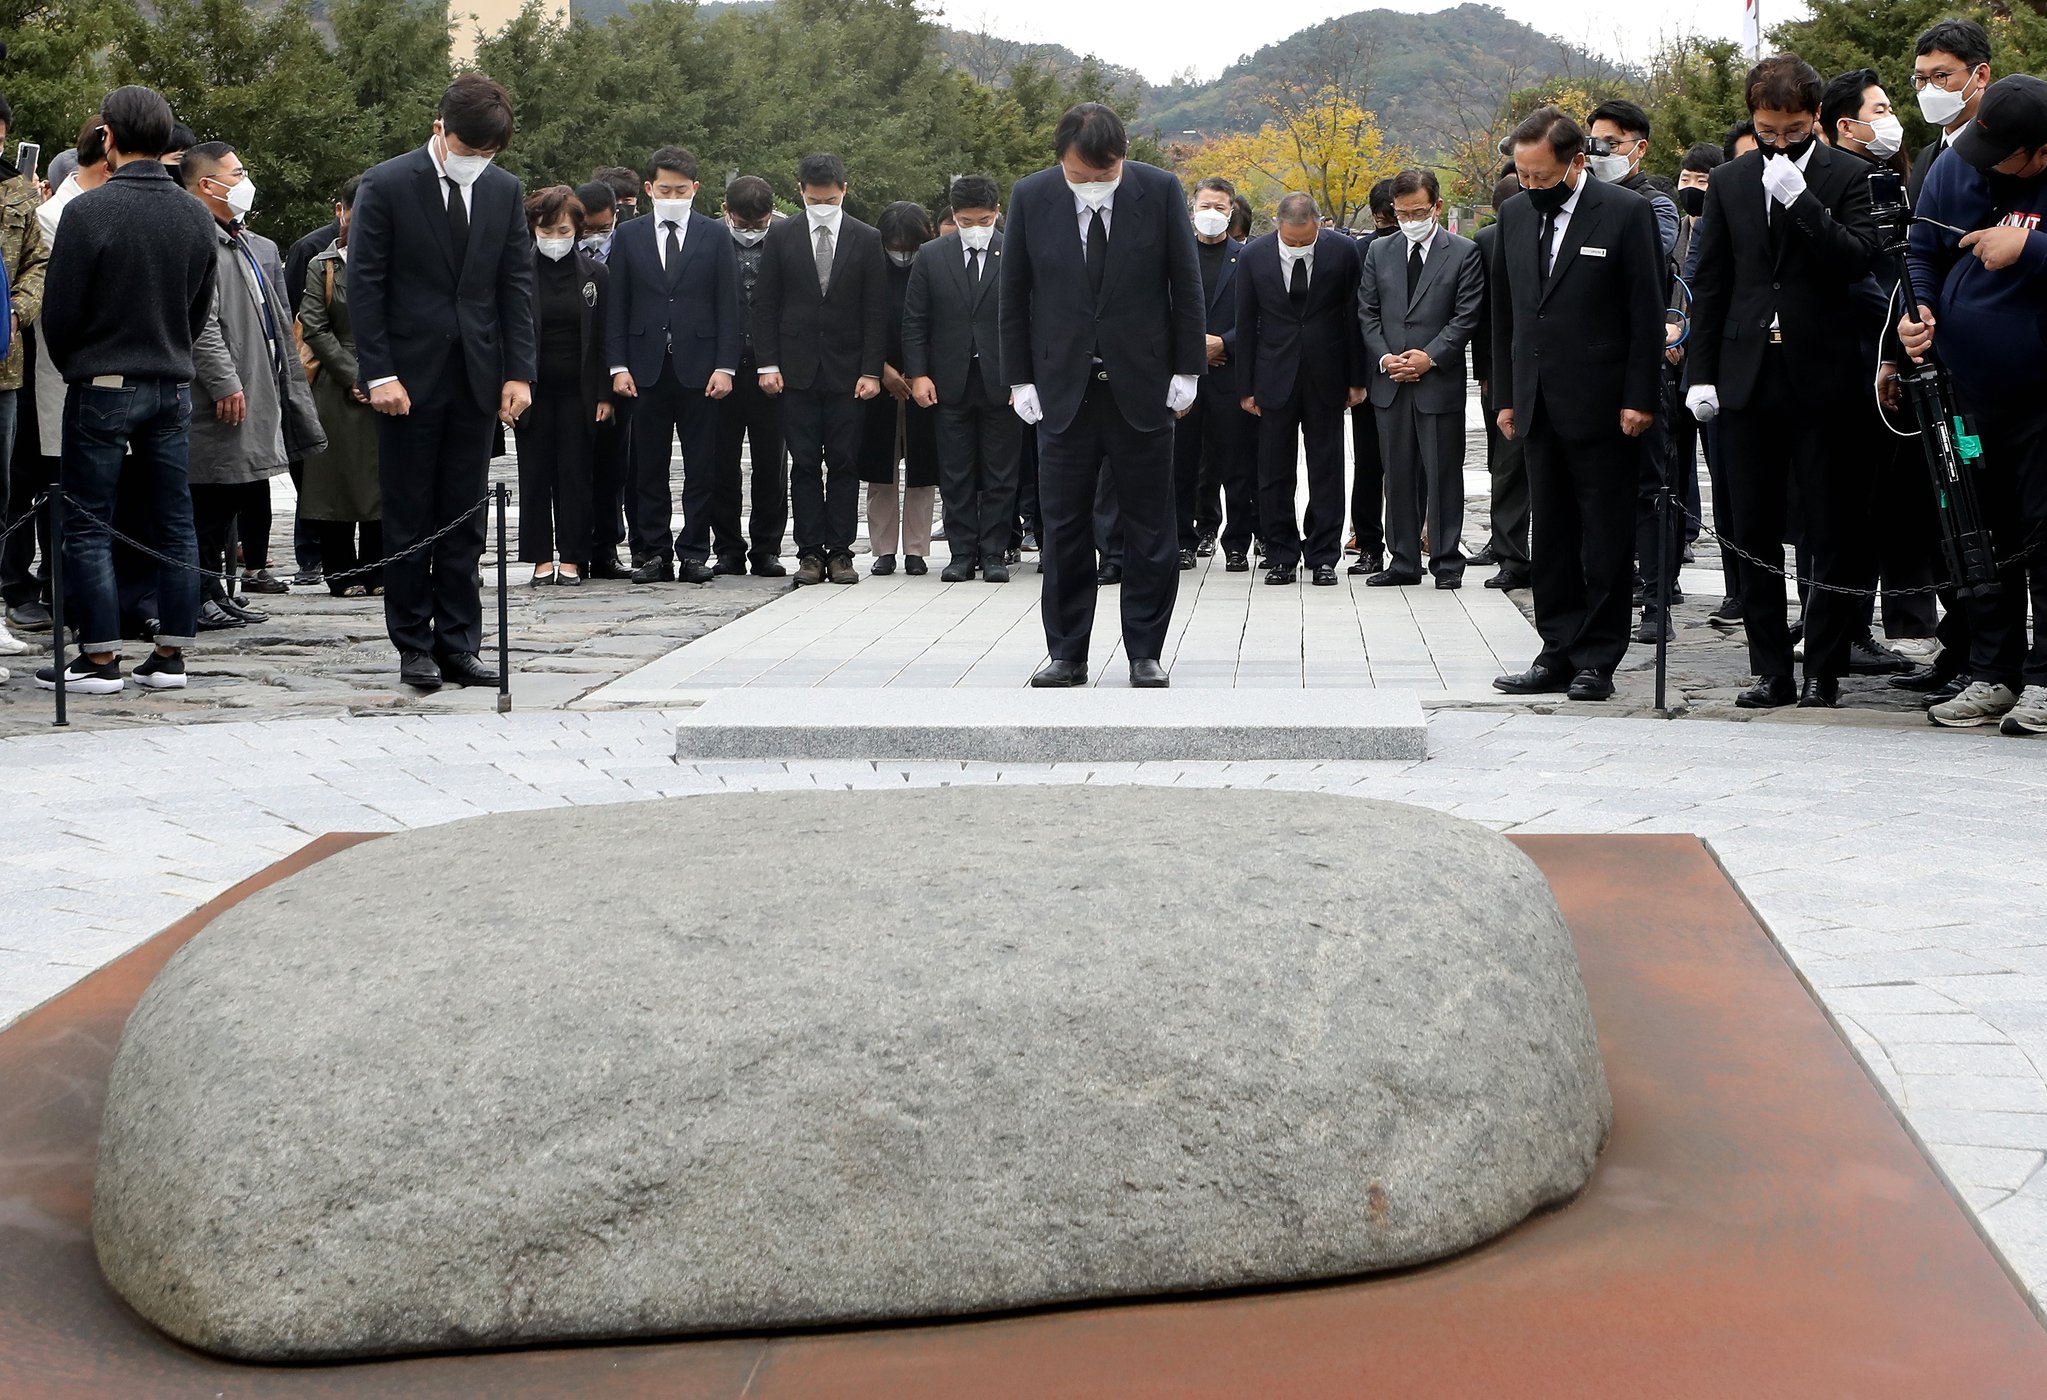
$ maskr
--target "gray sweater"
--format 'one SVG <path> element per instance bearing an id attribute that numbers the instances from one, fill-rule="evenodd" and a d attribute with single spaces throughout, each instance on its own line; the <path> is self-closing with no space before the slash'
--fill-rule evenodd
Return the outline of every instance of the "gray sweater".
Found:
<path id="1" fill-rule="evenodd" d="M 193 374 L 192 343 L 206 325 L 213 298 L 217 225 L 205 206 L 175 183 L 157 160 L 134 158 L 124 163 L 103 186 L 77 197 L 68 207 L 46 277 L 42 325 L 45 346 L 69 383 L 107 375 L 150 380 L 189 381 Z"/>

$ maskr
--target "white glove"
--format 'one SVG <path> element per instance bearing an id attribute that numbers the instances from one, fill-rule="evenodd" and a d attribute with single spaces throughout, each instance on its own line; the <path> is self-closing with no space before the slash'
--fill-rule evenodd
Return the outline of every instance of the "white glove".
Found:
<path id="1" fill-rule="evenodd" d="M 1704 424 L 1716 417 L 1720 408 L 1716 385 L 1694 385 L 1688 390 L 1685 402 L 1687 408 L 1699 423 Z"/>
<path id="2" fill-rule="evenodd" d="M 1767 196 L 1788 209 L 1807 188 L 1805 178 L 1797 166 L 1787 156 L 1775 155 L 1766 160 L 1762 180 Z"/>
<path id="3" fill-rule="evenodd" d="M 1019 418 L 1027 425 L 1034 425 L 1041 421 L 1044 415 L 1033 383 L 1011 386 L 1011 405 Z"/>
<path id="4" fill-rule="evenodd" d="M 1198 375 L 1174 375 L 1171 380 L 1168 393 L 1167 403 L 1168 409 L 1176 414 L 1192 406 L 1196 400 L 1198 391 Z"/>

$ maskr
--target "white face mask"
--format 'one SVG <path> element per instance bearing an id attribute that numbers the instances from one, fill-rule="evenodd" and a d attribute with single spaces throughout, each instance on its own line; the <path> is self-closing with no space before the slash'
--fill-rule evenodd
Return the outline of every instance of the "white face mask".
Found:
<path id="1" fill-rule="evenodd" d="M 536 239 L 536 245 L 540 253 L 551 260 L 558 261 L 567 256 L 574 247 L 575 239 L 568 237 L 541 237 Z"/>
<path id="2" fill-rule="evenodd" d="M 494 156 L 458 155 L 447 145 L 446 137 L 442 136 L 442 163 L 446 176 L 465 188 L 474 183 L 493 161 Z"/>
<path id="3" fill-rule="evenodd" d="M 1068 179 L 1067 184 L 1078 201 L 1090 208 L 1099 209 L 1114 193 L 1120 184 L 1121 176 L 1116 179 L 1109 181 L 1075 182 Z"/>
<path id="4" fill-rule="evenodd" d="M 652 203 L 653 215 L 657 223 L 674 222 L 678 224 L 687 223 L 692 201 L 686 200 L 654 199 Z"/>
<path id="5" fill-rule="evenodd" d="M 1930 84 L 1918 92 L 1918 102 L 1925 120 L 1931 124 L 1944 127 L 1960 116 L 1976 86 L 1973 76 L 1961 92 L 1957 93 Z"/>
<path id="6" fill-rule="evenodd" d="M 599 253 L 607 250 L 613 237 L 613 230 L 607 230 L 603 232 L 588 234 L 582 239 L 581 246 L 587 251 L 593 253 Z"/>
<path id="7" fill-rule="evenodd" d="M 1195 210 L 1192 215 L 1193 225 L 1198 235 L 1212 239 L 1222 235 L 1227 231 L 1231 217 L 1227 211 L 1208 208 Z"/>
<path id="8" fill-rule="evenodd" d="M 255 205 L 256 189 L 252 179 L 245 174 L 240 182 L 225 189 L 221 197 L 236 220 L 245 219 Z"/>
<path id="9" fill-rule="evenodd" d="M 1399 230 L 1412 244 L 1420 244 L 1427 241 L 1432 235 L 1436 227 L 1436 218 L 1432 215 L 1426 219 L 1411 221 L 1399 221 Z"/>
<path id="10" fill-rule="evenodd" d="M 1590 156 L 1587 162 L 1595 179 L 1609 183 L 1617 182 L 1626 178 L 1632 168 L 1632 156 L 1608 154 Z"/>
<path id="11" fill-rule="evenodd" d="M 734 238 L 740 245 L 750 247 L 757 245 L 762 241 L 768 232 L 767 228 L 743 228 L 733 227 L 731 231 Z"/>
<path id="12" fill-rule="evenodd" d="M 916 258 L 916 250 L 906 250 L 888 249 L 887 256 L 896 267 L 908 267 Z"/>
<path id="13" fill-rule="evenodd" d="M 991 247 L 994 230 L 992 226 L 964 227 L 959 228 L 959 235 L 964 246 L 969 250 L 984 251 Z"/>
<path id="14" fill-rule="evenodd" d="M 837 204 L 811 204 L 806 206 L 808 216 L 813 226 L 831 227 L 835 228 L 843 211 L 842 205 Z"/>
<path id="15" fill-rule="evenodd" d="M 1872 133 L 1864 143 L 1869 155 L 1880 160 L 1886 159 L 1901 149 L 1904 137 L 1902 122 L 1894 115 L 1886 114 L 1866 124 Z"/>

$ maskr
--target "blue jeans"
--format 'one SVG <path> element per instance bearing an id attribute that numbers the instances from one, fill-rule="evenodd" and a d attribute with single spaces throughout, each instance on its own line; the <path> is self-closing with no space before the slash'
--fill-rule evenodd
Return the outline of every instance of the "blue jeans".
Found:
<path id="1" fill-rule="evenodd" d="M 66 621 L 78 636 L 81 651 L 91 654 L 120 651 L 119 606 L 109 533 L 126 452 L 133 452 L 125 468 L 139 475 L 152 529 L 145 543 L 184 566 L 158 565 L 159 646 L 182 648 L 195 639 L 199 598 L 198 556 L 187 473 L 191 404 L 188 384 L 173 381 L 141 380 L 116 388 L 74 383 L 68 387 L 63 420 L 63 481 L 68 496 L 62 554 L 66 592 Z"/>

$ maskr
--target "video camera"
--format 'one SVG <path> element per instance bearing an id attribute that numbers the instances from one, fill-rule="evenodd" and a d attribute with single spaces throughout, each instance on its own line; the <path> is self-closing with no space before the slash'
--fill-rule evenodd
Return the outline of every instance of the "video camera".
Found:
<path id="1" fill-rule="evenodd" d="M 1972 474 L 1983 467 L 1982 443 L 1956 401 L 1950 377 L 1931 348 L 1923 362 L 1906 361 L 1900 365 L 1900 380 L 1916 419 L 1925 460 L 1935 489 L 1946 567 L 1957 593 L 1965 597 L 1986 597 L 2001 592 L 1989 535 L 1983 523 Z M 1896 257 L 1902 274 L 1901 288 L 1905 310 L 1915 316 L 1921 300 L 1913 283 L 1909 263 L 1909 229 L 1915 220 L 1906 201 L 1903 183 L 1897 172 L 1883 168 L 1868 174 L 1872 213 L 1886 253 Z"/>

